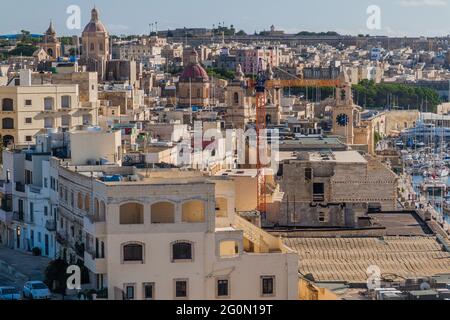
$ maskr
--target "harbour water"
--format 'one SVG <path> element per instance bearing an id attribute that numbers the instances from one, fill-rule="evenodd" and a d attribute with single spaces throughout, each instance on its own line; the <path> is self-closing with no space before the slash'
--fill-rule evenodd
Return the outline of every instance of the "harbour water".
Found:
<path id="1" fill-rule="evenodd" d="M 427 202 L 434 206 L 437 211 L 441 213 L 443 212 L 442 207 L 443 202 L 446 198 L 450 198 L 450 192 L 447 192 L 447 194 L 442 194 L 442 192 L 436 192 L 436 193 L 428 195 Z M 420 195 L 420 187 L 423 181 L 424 181 L 424 177 L 415 175 L 412 178 L 414 189 L 415 190 L 417 195 Z M 450 177 L 445 177 L 447 178 L 442 178 L 441 181 L 446 183 L 449 187 L 448 190 L 450 190 Z M 450 222 L 450 215 L 448 215 L 444 213 L 444 218 L 449 224 Z M 424 196 L 422 193 L 422 197 Z"/>

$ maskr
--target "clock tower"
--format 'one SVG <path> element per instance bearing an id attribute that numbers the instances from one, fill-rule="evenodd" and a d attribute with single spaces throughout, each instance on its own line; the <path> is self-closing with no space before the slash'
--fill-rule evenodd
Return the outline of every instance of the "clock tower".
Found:
<path id="1" fill-rule="evenodd" d="M 333 135 L 344 137 L 344 141 L 348 144 L 354 144 L 354 128 L 359 125 L 360 121 L 360 108 L 353 103 L 353 100 L 351 88 L 351 83 L 345 80 L 347 79 L 343 79 L 342 78 L 341 85 L 336 88 L 336 103 L 333 109 L 333 118 L 332 131 Z M 345 78 L 345 74 L 341 76 Z"/>

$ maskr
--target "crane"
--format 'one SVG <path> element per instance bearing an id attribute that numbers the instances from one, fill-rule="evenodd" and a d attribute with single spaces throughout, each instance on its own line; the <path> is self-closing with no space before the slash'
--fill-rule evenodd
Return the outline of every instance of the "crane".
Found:
<path id="1" fill-rule="evenodd" d="M 343 83 L 342 79 L 303 79 L 299 78 L 287 80 L 273 79 L 267 77 L 262 67 L 262 59 L 259 59 L 258 71 L 256 79 L 248 79 L 248 87 L 254 87 L 256 94 L 255 98 L 256 102 L 256 119 L 255 123 L 257 139 L 257 146 L 256 150 L 257 156 L 257 162 L 256 166 L 257 172 L 257 209 L 263 216 L 267 211 L 267 179 L 264 171 L 265 167 L 261 160 L 261 155 L 267 154 L 265 148 L 267 144 L 262 142 L 267 139 L 267 136 L 262 136 L 267 126 L 266 101 L 266 96 L 267 90 L 276 89 L 281 89 L 291 87 L 338 87 Z"/>

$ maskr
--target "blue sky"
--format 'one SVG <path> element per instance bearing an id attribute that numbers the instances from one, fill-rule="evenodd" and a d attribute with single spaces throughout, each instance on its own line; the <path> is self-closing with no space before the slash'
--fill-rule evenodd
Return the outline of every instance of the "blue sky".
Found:
<path id="1" fill-rule="evenodd" d="M 78 5 L 81 9 L 82 27 L 88 22 L 91 9 L 95 4 L 100 11 L 100 17 L 112 34 L 140 34 L 149 32 L 149 23 L 158 21 L 159 30 L 180 27 L 209 27 L 222 21 L 227 25 L 234 24 L 236 28 L 252 33 L 256 30 L 267 30 L 271 24 L 287 32 L 310 31 L 335 31 L 345 34 L 367 33 L 380 35 L 401 36 L 438 36 L 450 34 L 450 0 L 274 0 L 125 0 L 18 0 L 1 3 L 0 34 L 16 33 L 23 29 L 36 33 L 41 33 L 46 30 L 49 20 L 53 20 L 59 35 L 79 34 L 82 30 L 69 30 L 66 26 L 67 15 L 66 10 L 69 5 Z M 366 10 L 369 5 L 377 5 L 381 10 L 381 30 L 368 30 L 366 23 L 368 16 Z"/>

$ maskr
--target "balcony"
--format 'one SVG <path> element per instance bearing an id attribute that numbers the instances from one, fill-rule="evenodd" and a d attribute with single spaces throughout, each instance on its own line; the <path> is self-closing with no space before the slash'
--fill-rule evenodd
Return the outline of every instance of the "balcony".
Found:
<path id="1" fill-rule="evenodd" d="M 324 202 L 325 200 L 325 194 L 314 194 L 313 197 L 313 201 L 316 202 Z"/>
<path id="2" fill-rule="evenodd" d="M 107 263 L 106 259 L 102 258 L 103 259 L 96 258 L 94 253 L 89 251 L 85 251 L 84 254 L 84 265 L 92 272 L 98 274 L 106 274 L 107 272 Z"/>
<path id="3" fill-rule="evenodd" d="M 55 220 L 47 220 L 46 223 L 46 228 L 48 231 L 53 232 L 57 230 L 57 225 Z"/>
<path id="4" fill-rule="evenodd" d="M 98 237 L 106 234 L 106 222 L 104 221 L 98 221 L 98 219 L 91 215 L 89 215 L 84 217 L 83 221 L 84 227 L 84 231 L 94 236 Z"/>
<path id="5" fill-rule="evenodd" d="M 24 184 L 20 182 L 16 182 L 15 185 L 15 190 L 18 192 L 25 193 L 25 186 Z"/>
<path id="6" fill-rule="evenodd" d="M 4 195 L 4 197 L 5 198 L 1 199 L 1 204 L 0 209 L 5 212 L 12 212 L 12 195 Z"/>
<path id="7" fill-rule="evenodd" d="M 8 212 L 3 210 L 0 210 L 0 221 L 8 225 L 13 221 L 13 214 L 12 212 Z"/>
<path id="8" fill-rule="evenodd" d="M 13 215 L 13 221 L 20 222 L 25 222 L 25 216 L 24 212 L 14 212 Z"/>
<path id="9" fill-rule="evenodd" d="M 65 234 L 57 232 L 55 237 L 57 242 L 61 245 L 64 246 L 68 246 L 69 244 L 68 238 L 68 234 Z"/>

